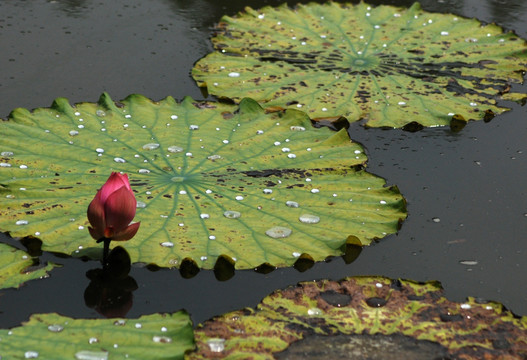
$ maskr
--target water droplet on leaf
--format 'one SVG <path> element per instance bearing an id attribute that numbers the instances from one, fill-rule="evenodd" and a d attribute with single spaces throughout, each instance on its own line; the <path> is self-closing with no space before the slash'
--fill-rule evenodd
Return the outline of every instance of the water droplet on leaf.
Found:
<path id="1" fill-rule="evenodd" d="M 265 232 L 266 235 L 273 238 L 284 238 L 290 236 L 292 232 L 292 230 L 288 228 L 280 226 L 276 226 L 269 229 Z"/>
<path id="2" fill-rule="evenodd" d="M 217 338 L 212 338 L 207 340 L 207 344 L 212 352 L 222 352 L 224 349 L 225 339 Z"/>
<path id="3" fill-rule="evenodd" d="M 232 219 L 240 218 L 241 217 L 241 213 L 237 211 L 233 211 L 230 210 L 226 211 L 225 211 L 223 215 L 227 218 Z"/>
<path id="4" fill-rule="evenodd" d="M 294 208 L 298 208 L 299 207 L 299 203 L 294 201 L 286 201 L 286 206 Z"/>
<path id="5" fill-rule="evenodd" d="M 317 216 L 309 214 L 304 214 L 299 217 L 299 221 L 303 223 L 314 224 L 318 223 L 320 220 L 321 219 Z"/>
<path id="6" fill-rule="evenodd" d="M 149 143 L 144 145 L 141 147 L 145 150 L 154 150 L 158 148 L 159 148 L 160 144 L 156 143 Z"/>
<path id="7" fill-rule="evenodd" d="M 57 324 L 53 324 L 48 326 L 48 330 L 55 333 L 61 332 L 64 328 L 63 326 Z"/>

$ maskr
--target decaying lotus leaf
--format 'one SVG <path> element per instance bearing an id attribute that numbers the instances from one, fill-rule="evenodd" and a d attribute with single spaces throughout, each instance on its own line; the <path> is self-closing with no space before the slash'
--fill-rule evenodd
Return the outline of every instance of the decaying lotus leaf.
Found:
<path id="1" fill-rule="evenodd" d="M 327 280 L 301 283 L 296 286 L 275 292 L 263 299 L 256 309 L 246 309 L 225 314 L 199 325 L 195 332 L 198 348 L 188 359 L 220 358 L 239 359 L 256 359 L 349 358 L 351 350 L 357 358 L 380 359 L 418 359 L 448 358 L 457 359 L 518 359 L 527 357 L 527 317 L 517 317 L 498 303 L 469 298 L 466 302 L 458 303 L 450 301 L 444 297 L 440 284 L 433 282 L 420 283 L 403 280 L 393 280 L 383 277 L 351 277 L 337 282 Z"/>

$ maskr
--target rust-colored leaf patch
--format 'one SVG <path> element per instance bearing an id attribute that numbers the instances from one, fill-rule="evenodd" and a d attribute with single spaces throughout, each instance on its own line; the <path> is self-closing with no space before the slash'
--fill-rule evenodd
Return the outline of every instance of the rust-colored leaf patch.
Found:
<path id="1" fill-rule="evenodd" d="M 452 302 L 445 298 L 440 284 L 436 282 L 419 283 L 405 280 L 394 280 L 383 277 L 351 277 L 337 282 L 326 280 L 302 283 L 273 293 L 262 300 L 256 309 L 247 309 L 231 312 L 208 321 L 196 328 L 197 351 L 187 355 L 189 359 L 221 358 L 246 359 L 349 358 L 351 350 L 359 358 L 384 359 L 388 353 L 391 359 L 429 359 L 433 358 L 472 359 L 518 359 L 527 357 L 527 317 L 517 317 L 498 303 L 469 298 L 463 303 Z"/>

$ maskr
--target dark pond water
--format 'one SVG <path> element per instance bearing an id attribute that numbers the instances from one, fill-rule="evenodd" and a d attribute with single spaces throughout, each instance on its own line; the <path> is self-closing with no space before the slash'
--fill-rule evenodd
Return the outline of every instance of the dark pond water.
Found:
<path id="1" fill-rule="evenodd" d="M 336 279 L 353 275 L 381 275 L 419 280 L 440 280 L 449 299 L 459 301 L 472 296 L 499 301 L 518 314 L 527 315 L 527 108 L 512 104 L 513 111 L 498 117 L 489 123 L 471 123 L 456 135 L 447 129 L 428 129 L 414 133 L 397 130 L 366 129 L 354 124 L 350 130 L 354 139 L 364 144 L 369 154 L 369 171 L 385 178 L 389 184 L 397 184 L 408 201 L 409 216 L 399 232 L 364 250 L 354 263 L 347 264 L 339 257 L 303 272 L 290 269 L 280 269 L 266 275 L 239 270 L 230 281 L 218 282 L 211 271 L 202 271 L 192 279 L 184 279 L 178 271 L 162 270 L 154 272 L 144 268 L 133 268 L 131 274 L 138 284 L 129 318 L 151 313 L 187 309 L 196 323 L 217 314 L 247 306 L 254 306 L 271 291 L 300 281 L 327 278 Z M 31 108 L 49 106 L 57 96 L 67 97 L 71 102 L 96 101 L 103 91 L 109 92 L 114 99 L 121 99 L 132 93 L 140 93 L 153 99 L 161 99 L 168 95 L 180 99 L 187 94 L 199 100 L 204 97 L 189 75 L 193 63 L 212 50 L 209 40 L 210 29 L 222 14 L 234 14 L 245 6 L 279 5 L 282 1 L 210 0 L 116 0 L 112 1 L 72 0 L 43 1 L 1 0 L 0 8 L 0 117 L 4 118 L 16 107 Z M 50 278 L 31 282 L 19 289 L 0 291 L 0 327 L 15 327 L 32 313 L 55 312 L 74 317 L 101 317 L 98 313 L 85 305 L 83 294 L 90 281 L 84 273 L 99 266 L 98 262 L 59 258 L 46 252 L 41 259 L 62 264 L 62 268 L 53 271 Z M 523 0 L 483 1 L 424 0 L 421 5 L 428 11 L 446 11 L 499 24 L 527 39 L 527 4 Z M 377 3 L 410 5 L 412 1 L 371 1 Z M 5 236 L 0 236 L 0 240 L 23 247 Z M 467 260 L 477 263 L 470 266 L 459 263 Z"/>

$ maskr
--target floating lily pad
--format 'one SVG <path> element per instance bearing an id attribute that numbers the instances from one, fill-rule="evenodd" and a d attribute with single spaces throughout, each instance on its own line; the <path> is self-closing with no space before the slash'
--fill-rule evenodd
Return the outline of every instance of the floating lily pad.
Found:
<path id="1" fill-rule="evenodd" d="M 324 118 L 344 115 L 351 121 L 367 119 L 366 125 L 374 127 L 401 127 L 414 122 L 427 126 L 449 125 L 453 115 L 461 119 L 488 120 L 507 109 L 495 103 L 501 97 L 512 100 L 527 98 L 526 94 L 510 93 L 511 84 L 523 82 L 523 73 L 527 70 L 527 46 L 525 41 L 511 32 L 506 33 L 496 24 L 483 25 L 479 21 L 453 15 L 426 12 L 416 3 L 409 9 L 391 6 L 371 6 L 362 2 L 356 5 L 332 3 L 299 5 L 292 10 L 285 5 L 276 8 L 270 7 L 254 10 L 250 8 L 234 17 L 223 16 L 212 40 L 217 51 L 208 55 L 197 63 L 192 72 L 197 83 L 212 94 L 238 101 L 247 95 L 267 105 L 301 108 L 313 118 Z"/>
<path id="2" fill-rule="evenodd" d="M 204 323 L 195 330 L 197 349 L 188 359 L 222 358 L 237 359 L 292 359 L 349 358 L 351 353 L 357 358 L 380 359 L 430 359 L 437 358 L 460 359 L 518 359 L 527 357 L 527 317 L 518 317 L 505 309 L 501 304 L 470 298 L 464 303 L 452 302 L 445 298 L 438 282 L 417 283 L 412 281 L 394 280 L 382 277 L 351 277 L 338 282 L 330 281 L 305 282 L 281 291 L 277 291 L 263 299 L 256 310 L 246 309 L 225 314 Z"/>
<path id="3" fill-rule="evenodd" d="M 238 106 L 210 102 L 198 103 L 188 98 L 178 104 L 172 97 L 156 103 L 140 95 L 130 96 L 121 103 L 114 103 L 105 93 L 98 103 L 85 103 L 72 106 L 63 98 L 56 100 L 52 107 L 34 110 L 17 109 L 11 113 L 9 120 L 1 123 L 0 212 L 0 229 L 16 236 L 32 235 L 43 240 L 42 250 L 71 254 L 94 256 L 94 249 L 102 249 L 88 235 L 86 209 L 96 192 L 112 171 L 127 172 L 138 202 L 136 221 L 141 221 L 141 228 L 133 239 L 123 244 L 134 262 L 154 263 L 164 267 L 179 267 L 185 258 L 209 270 L 221 255 L 234 262 L 237 269 L 253 268 L 265 263 L 275 266 L 290 266 L 304 254 L 317 261 L 342 252 L 342 246 L 348 241 L 362 246 L 396 231 L 399 223 L 406 215 L 405 202 L 396 187 L 385 187 L 385 181 L 360 169 L 367 159 L 361 146 L 351 141 L 344 129 L 336 133 L 326 128 L 314 129 L 305 113 L 293 110 L 266 114 L 255 101 L 247 99 Z"/>
<path id="4" fill-rule="evenodd" d="M 172 314 L 160 314 L 146 315 L 136 319 L 75 319 L 55 314 L 36 314 L 31 316 L 28 322 L 19 327 L 7 330 L 0 328 L 0 354 L 2 358 L 13 359 L 28 359 L 32 358 L 47 359 L 74 359 L 99 360 L 119 358 L 144 359 L 183 359 L 184 352 L 193 349 L 194 345 L 192 323 L 187 313 L 182 311 Z"/>
<path id="5" fill-rule="evenodd" d="M 3 289 L 12 287 L 17 288 L 27 281 L 42 278 L 48 276 L 48 272 L 52 270 L 56 265 L 50 263 L 43 266 L 36 266 L 32 258 L 25 252 L 6 244 L 0 243 L 0 289 Z"/>

